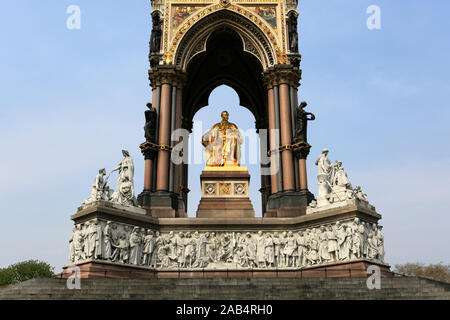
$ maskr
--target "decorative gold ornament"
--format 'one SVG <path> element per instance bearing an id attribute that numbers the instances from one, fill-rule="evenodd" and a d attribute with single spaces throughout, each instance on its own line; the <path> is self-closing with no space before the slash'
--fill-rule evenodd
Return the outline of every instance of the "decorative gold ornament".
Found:
<path id="1" fill-rule="evenodd" d="M 225 8 L 228 8 L 226 7 L 230 6 L 231 3 L 230 0 L 220 0 L 220 4 Z"/>
<path id="2" fill-rule="evenodd" d="M 231 183 L 220 183 L 219 190 L 219 195 L 231 195 Z"/>

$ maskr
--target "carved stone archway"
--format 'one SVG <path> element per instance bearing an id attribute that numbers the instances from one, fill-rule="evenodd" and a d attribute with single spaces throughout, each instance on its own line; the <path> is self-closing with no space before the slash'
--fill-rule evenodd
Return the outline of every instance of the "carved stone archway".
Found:
<path id="1" fill-rule="evenodd" d="M 175 55 L 174 62 L 175 66 L 181 70 L 186 71 L 188 63 L 198 54 L 206 51 L 206 44 L 211 35 L 218 29 L 223 28 L 228 28 L 235 31 L 236 35 L 241 39 L 244 51 L 256 56 L 265 71 L 276 62 L 276 51 L 265 33 L 253 22 L 243 15 L 225 9 L 225 10 L 218 11 L 205 17 L 196 23 L 184 36 L 180 42 Z"/>

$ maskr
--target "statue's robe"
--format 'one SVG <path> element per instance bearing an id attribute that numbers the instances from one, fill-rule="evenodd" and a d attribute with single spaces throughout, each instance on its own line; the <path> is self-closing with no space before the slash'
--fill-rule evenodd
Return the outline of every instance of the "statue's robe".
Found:
<path id="1" fill-rule="evenodd" d="M 207 165 L 210 166 L 239 165 L 240 161 L 241 151 L 240 146 L 243 142 L 242 136 L 236 125 L 227 121 L 223 121 L 216 124 L 202 137 L 202 143 L 206 149 L 205 153 Z"/>

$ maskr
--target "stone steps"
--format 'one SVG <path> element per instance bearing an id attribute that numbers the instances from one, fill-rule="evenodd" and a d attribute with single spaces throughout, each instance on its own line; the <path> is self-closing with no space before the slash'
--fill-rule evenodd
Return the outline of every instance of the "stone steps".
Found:
<path id="1" fill-rule="evenodd" d="M 254 288 L 247 286 L 214 286 L 213 289 L 218 290 L 227 290 L 229 289 L 234 290 L 238 289 L 251 290 L 260 288 L 264 288 L 266 290 L 281 290 L 288 291 L 286 290 L 319 291 L 325 291 L 329 290 L 342 291 L 349 291 L 353 290 L 370 291 L 367 287 L 363 286 L 319 286 L 315 288 L 310 286 L 292 285 L 294 286 L 259 286 Z M 143 290 L 147 291 L 156 290 L 161 290 L 161 286 L 90 286 L 82 285 L 82 290 Z M 375 290 L 380 292 L 385 291 L 400 290 L 404 290 L 426 292 L 428 291 L 433 292 L 445 292 L 444 288 L 424 286 L 401 286 L 397 287 L 393 286 L 390 287 L 382 286 L 380 290 Z M 20 289 L 10 289 L 10 291 L 20 292 L 35 291 L 42 291 L 46 290 L 55 291 L 63 291 L 68 289 L 62 287 L 32 287 Z M 175 288 L 179 291 L 194 291 L 196 290 L 189 286 L 176 286 Z M 198 290 L 212 288 L 209 286 L 202 286 L 195 289 Z"/>
<path id="2" fill-rule="evenodd" d="M 402 290 L 397 289 L 391 290 L 383 290 L 374 292 L 367 290 L 353 290 L 349 289 L 345 290 L 309 290 L 307 291 L 299 289 L 261 290 L 261 293 L 253 293 L 249 290 L 243 290 L 239 293 L 234 289 L 225 290 L 221 289 L 214 289 L 214 294 L 221 295 L 236 292 L 235 295 L 244 295 L 254 296 L 264 294 L 271 295 L 291 295 L 311 293 L 318 294 L 324 292 L 328 293 L 331 292 L 339 294 L 356 295 L 376 295 L 393 294 L 426 295 L 430 295 L 443 293 L 447 292 L 429 289 L 419 290 L 421 289 L 410 290 L 412 289 Z M 135 289 L 131 290 L 117 289 L 118 290 L 110 289 L 82 289 L 81 293 L 88 294 L 94 294 L 94 295 L 116 291 L 120 293 L 125 292 L 130 292 L 140 294 L 154 294 L 158 295 L 171 294 L 175 292 L 184 295 L 184 294 L 193 295 L 201 295 L 205 293 L 200 290 L 183 291 L 175 290 L 155 290 L 154 293 L 147 289 Z M 30 290 L 4 292 L 4 295 L 27 295 L 50 294 L 66 294 L 68 295 L 77 294 L 78 291 L 62 290 L 45 290 L 30 289 Z"/>
<path id="3" fill-rule="evenodd" d="M 402 295 L 367 295 L 329 294 L 321 294 L 307 293 L 309 294 L 297 295 L 291 295 L 286 298 L 286 295 L 270 296 L 262 295 L 249 298 L 246 296 L 234 296 L 231 298 L 225 295 L 220 295 L 214 296 L 214 299 L 219 300 L 266 300 L 308 300 L 306 299 L 335 300 L 410 300 L 414 299 L 421 300 L 427 299 L 438 300 L 450 300 L 448 295 L 445 296 L 441 294 L 427 295 L 412 295 L 408 294 Z M 117 300 L 127 299 L 146 300 L 157 300 L 161 299 L 165 300 L 169 299 L 174 300 L 183 300 L 181 297 L 173 298 L 173 295 L 169 296 L 165 296 L 142 294 L 125 293 L 122 295 L 111 295 L 107 294 L 95 295 L 66 295 L 44 294 L 34 297 L 28 296 L 19 298 L 14 295 L 6 295 L 1 297 L 1 299 L 10 300 L 20 299 L 25 300 L 29 299 L 32 300 L 88 300 L 106 300 L 110 299 Z M 189 300 L 207 300 L 211 299 L 211 295 L 205 295 L 201 296 L 189 296 Z"/>
<path id="4" fill-rule="evenodd" d="M 248 300 L 263 299 L 445 299 L 450 300 L 450 285 L 426 279 L 412 277 L 404 278 L 381 278 L 381 290 L 369 290 L 366 285 L 366 278 L 340 278 L 276 279 L 263 278 L 241 279 L 147 279 L 143 280 L 135 279 L 81 279 L 81 290 L 66 290 L 66 280 L 56 279 L 36 279 L 0 288 L 0 299 L 225 299 L 243 299 Z"/>

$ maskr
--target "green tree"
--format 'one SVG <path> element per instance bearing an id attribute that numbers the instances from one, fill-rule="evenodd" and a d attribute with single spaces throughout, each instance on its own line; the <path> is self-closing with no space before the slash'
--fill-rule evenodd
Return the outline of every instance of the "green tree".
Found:
<path id="1" fill-rule="evenodd" d="M 52 278 L 56 276 L 53 271 L 54 267 L 50 266 L 48 263 L 36 260 L 28 260 L 11 265 L 6 268 L 0 269 L 0 285 L 5 285 L 24 281 L 35 278 Z"/>
<path id="2" fill-rule="evenodd" d="M 402 273 L 407 275 L 416 276 L 420 276 L 430 278 L 439 281 L 450 283 L 450 265 L 445 265 L 441 262 L 438 264 L 434 264 L 426 265 L 422 263 L 410 263 L 395 265 L 395 272 Z"/>
<path id="3" fill-rule="evenodd" d="M 0 286 L 5 285 L 11 284 L 15 282 L 14 279 L 14 272 L 9 268 L 3 268 L 1 269 L 0 270 Z"/>

